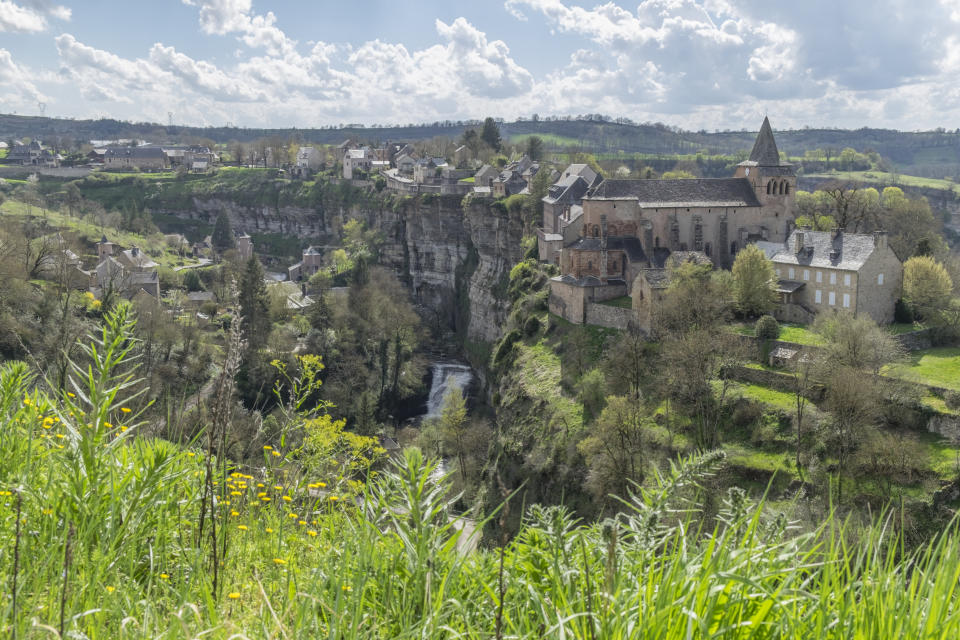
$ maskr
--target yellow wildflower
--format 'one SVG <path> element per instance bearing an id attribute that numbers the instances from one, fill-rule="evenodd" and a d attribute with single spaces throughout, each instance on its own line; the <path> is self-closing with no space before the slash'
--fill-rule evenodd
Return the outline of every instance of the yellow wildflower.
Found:
<path id="1" fill-rule="evenodd" d="M 317 533 L 317 532 L 313 530 L 309 530 L 308 529 L 307 534 L 312 537 L 316 537 Z"/>
<path id="2" fill-rule="evenodd" d="M 281 498 L 286 502 L 291 502 L 292 500 L 292 499 L 289 495 L 285 495 Z"/>
<path id="3" fill-rule="evenodd" d="M 270 451 L 273 449 L 272 446 L 268 445 L 266 445 L 262 448 L 266 451 Z"/>
<path id="4" fill-rule="evenodd" d="M 352 590 L 353 590 L 351 585 L 342 585 L 342 591 L 347 592 L 352 592 Z"/>
<path id="5" fill-rule="evenodd" d="M 164 580 L 165 580 L 169 579 L 169 575 L 165 573 L 161 573 L 159 577 Z"/>
<path id="6" fill-rule="evenodd" d="M 108 593 L 112 593 L 115 591 L 115 587 L 111 586 L 106 586 L 105 589 Z"/>
<path id="7" fill-rule="evenodd" d="M 238 525 L 238 530 L 243 531 L 249 530 L 247 529 L 249 528 L 245 525 Z"/>
<path id="8" fill-rule="evenodd" d="M 68 397 L 73 398 L 77 397 L 76 396 L 75 394 L 71 392 L 67 392 Z"/>
<path id="9" fill-rule="evenodd" d="M 132 410 L 126 407 L 121 407 L 121 412 L 126 413 L 131 413 Z"/>
<path id="10" fill-rule="evenodd" d="M 109 422 L 104 422 L 103 425 L 108 428 L 112 428 L 114 426 Z"/>
<path id="11" fill-rule="evenodd" d="M 271 454 L 275 457 L 280 457 L 281 455 L 280 453 L 274 450 L 275 451 L 271 451 Z"/>
<path id="12" fill-rule="evenodd" d="M 331 501 L 335 501 L 339 500 L 339 497 L 334 495 L 331 495 L 328 499 Z"/>
<path id="13" fill-rule="evenodd" d="M 231 516 L 235 517 L 240 515 L 239 514 L 237 511 L 233 510 L 231 512 Z"/>
<path id="14" fill-rule="evenodd" d="M 239 599 L 241 596 L 241 594 L 237 592 L 230 592 L 227 597 L 230 599 Z"/>
<path id="15" fill-rule="evenodd" d="M 297 519 L 298 518 L 297 514 L 293 513 L 291 513 L 287 516 L 293 519 Z"/>
<path id="16" fill-rule="evenodd" d="M 266 528 L 265 531 L 267 533 L 273 533 L 273 529 L 271 528 Z"/>
<path id="17" fill-rule="evenodd" d="M 286 560 L 285 560 L 281 558 L 275 558 L 274 557 L 273 562 L 278 565 L 283 565 L 287 564 Z"/>
<path id="18" fill-rule="evenodd" d="M 269 497 L 265 496 L 260 498 L 263 502 L 268 502 L 272 499 Z"/>
<path id="19" fill-rule="evenodd" d="M 241 496 L 242 494 L 242 492 L 238 491 L 232 491 L 230 494 L 230 495 L 235 496 Z"/>

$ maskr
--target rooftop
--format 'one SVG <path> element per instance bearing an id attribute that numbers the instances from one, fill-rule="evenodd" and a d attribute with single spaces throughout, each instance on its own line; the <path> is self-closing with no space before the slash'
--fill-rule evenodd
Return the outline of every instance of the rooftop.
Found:
<path id="1" fill-rule="evenodd" d="M 683 207 L 759 207 L 760 204 L 748 180 L 744 178 L 720 178 L 718 179 L 690 179 L 644 180 L 629 179 L 615 180 L 605 180 L 586 194 L 585 199 L 612 199 L 637 200 L 640 206 L 646 208 L 662 207 L 666 208 Z"/>

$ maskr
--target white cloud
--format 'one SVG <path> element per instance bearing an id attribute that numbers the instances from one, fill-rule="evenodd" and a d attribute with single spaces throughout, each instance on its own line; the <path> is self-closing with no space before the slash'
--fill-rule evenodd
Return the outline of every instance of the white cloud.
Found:
<path id="1" fill-rule="evenodd" d="M 25 6 L 9 0 L 0 0 L 0 31 L 33 33 L 45 31 L 47 27 L 47 16 L 66 21 L 71 19 L 71 10 L 63 6 L 51 4 L 43 0 L 32 0 L 27 2 Z"/>
<path id="2" fill-rule="evenodd" d="M 272 53 L 291 52 L 297 43 L 287 38 L 283 31 L 276 26 L 276 17 L 271 11 L 263 15 L 251 15 L 251 0 L 182 0 L 185 5 L 200 7 L 199 16 L 201 28 L 205 33 L 215 35 L 225 35 L 239 32 L 239 39 L 249 47 L 261 47 Z"/>
<path id="3" fill-rule="evenodd" d="M 27 111 L 32 113 L 38 102 L 47 102 L 50 98 L 39 90 L 35 84 L 33 74 L 27 69 L 16 63 L 8 50 L 0 48 L 0 111 L 8 112 Z"/>

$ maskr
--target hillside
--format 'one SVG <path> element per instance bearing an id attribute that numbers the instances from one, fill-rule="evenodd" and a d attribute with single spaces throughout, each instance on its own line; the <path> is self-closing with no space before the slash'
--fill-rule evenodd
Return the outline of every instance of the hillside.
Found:
<path id="1" fill-rule="evenodd" d="M 338 144 L 349 138 L 374 142 L 427 140 L 437 136 L 458 138 L 467 127 L 478 126 L 479 122 L 441 122 L 429 124 L 381 127 L 338 127 L 303 129 L 252 129 L 232 127 L 193 127 L 127 122 L 109 119 L 93 120 L 73 120 L 0 114 L 0 139 L 35 137 L 47 140 L 66 137 L 73 139 L 111 139 L 136 137 L 157 142 L 164 142 L 203 138 L 219 143 L 235 141 L 247 142 L 262 138 L 279 137 L 324 144 Z M 734 132 L 691 132 L 661 124 L 641 124 L 594 119 L 542 119 L 501 123 L 501 133 L 505 139 L 520 140 L 525 136 L 537 135 L 543 138 L 548 149 L 564 149 L 572 146 L 584 151 L 599 153 L 622 153 L 670 154 L 693 153 L 703 150 L 711 154 L 733 154 L 750 150 L 756 134 L 752 129 L 759 122 L 743 122 L 745 130 Z M 901 132 L 893 130 L 863 128 L 857 130 L 823 129 L 777 130 L 777 140 L 780 150 L 798 156 L 811 149 L 834 149 L 838 152 L 846 146 L 862 152 L 872 150 L 889 159 L 904 173 L 941 177 L 960 173 L 960 131 Z"/>

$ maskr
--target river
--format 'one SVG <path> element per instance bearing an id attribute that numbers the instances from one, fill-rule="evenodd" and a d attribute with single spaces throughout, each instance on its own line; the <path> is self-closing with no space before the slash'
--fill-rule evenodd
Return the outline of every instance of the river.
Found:
<path id="1" fill-rule="evenodd" d="M 451 386 L 460 390 L 464 396 L 468 395 L 468 387 L 474 378 L 470 367 L 462 364 L 452 363 L 438 363 L 431 365 L 431 386 L 426 405 L 426 412 L 421 419 L 439 418 L 442 411 L 444 397 Z"/>

